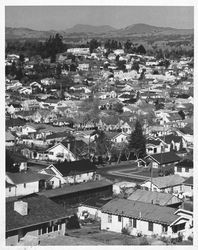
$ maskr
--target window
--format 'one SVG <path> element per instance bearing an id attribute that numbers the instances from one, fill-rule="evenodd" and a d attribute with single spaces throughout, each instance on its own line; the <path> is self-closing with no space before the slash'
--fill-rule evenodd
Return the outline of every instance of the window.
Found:
<path id="1" fill-rule="evenodd" d="M 24 183 L 24 188 L 26 188 L 26 183 Z"/>
<path id="2" fill-rule="evenodd" d="M 132 220 L 133 219 L 129 218 L 129 226 L 132 227 Z"/>
<path id="3" fill-rule="evenodd" d="M 118 221 L 121 222 L 121 217 L 122 216 L 118 215 Z"/>
<path id="4" fill-rule="evenodd" d="M 162 232 L 165 233 L 167 232 L 168 228 L 168 226 L 166 225 L 162 225 Z"/>
<path id="5" fill-rule="evenodd" d="M 135 219 L 133 219 L 133 228 L 136 228 L 137 226 L 137 220 Z"/>
<path id="6" fill-rule="evenodd" d="M 44 234 L 48 231 L 46 231 L 46 227 L 43 227 L 42 230 L 42 234 Z"/>
<path id="7" fill-rule="evenodd" d="M 153 223 L 152 222 L 148 222 L 148 229 L 149 231 L 153 231 Z"/>
<path id="8" fill-rule="evenodd" d="M 58 231 L 58 225 L 54 225 L 54 231 Z"/>
<path id="9" fill-rule="evenodd" d="M 157 148 L 154 148 L 154 153 L 156 153 L 157 152 Z"/>
<path id="10" fill-rule="evenodd" d="M 51 226 L 49 227 L 48 228 L 48 233 L 52 232 L 52 226 Z"/>
<path id="11" fill-rule="evenodd" d="M 112 223 L 112 215 L 109 214 L 108 217 L 108 223 Z"/>
<path id="12" fill-rule="evenodd" d="M 9 187 L 9 192 L 11 192 L 11 187 Z"/>
<path id="13" fill-rule="evenodd" d="M 177 172 L 182 172 L 180 167 L 177 167 Z"/>
<path id="14" fill-rule="evenodd" d="M 189 168 L 185 168 L 185 172 L 189 172 Z"/>

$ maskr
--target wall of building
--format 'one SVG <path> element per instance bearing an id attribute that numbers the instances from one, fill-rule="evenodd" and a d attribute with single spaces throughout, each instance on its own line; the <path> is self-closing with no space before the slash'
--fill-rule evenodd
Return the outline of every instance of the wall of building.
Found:
<path id="1" fill-rule="evenodd" d="M 6 188 L 6 199 L 8 197 L 12 197 L 16 196 L 16 187 L 14 186 L 11 187 L 9 188 L 10 187 Z"/>
<path id="2" fill-rule="evenodd" d="M 27 183 L 26 182 L 25 187 L 23 183 L 21 184 L 17 184 L 16 191 L 16 196 L 25 195 L 32 194 L 30 193 L 35 193 L 39 192 L 39 182 L 37 181 L 35 182 Z"/>
<path id="3" fill-rule="evenodd" d="M 136 228 L 131 227 L 129 223 L 129 218 L 125 217 L 122 217 L 121 221 L 118 221 L 118 216 L 116 215 L 112 215 L 112 223 L 108 222 L 108 214 L 106 213 L 101 213 L 101 229 L 115 232 L 120 233 L 122 232 L 122 228 L 129 228 L 130 234 L 135 236 L 139 233 L 141 233 L 143 235 L 151 235 L 156 234 L 160 235 L 163 233 L 161 224 L 153 223 L 153 231 L 149 231 L 148 227 L 148 223 L 149 222 L 138 219 L 136 221 Z M 172 232 L 171 228 L 169 226 L 167 234 L 171 234 Z"/>
<path id="4" fill-rule="evenodd" d="M 188 178 L 188 177 L 193 176 L 193 170 L 191 167 L 191 169 L 183 167 L 179 167 L 179 171 L 180 170 L 179 172 L 177 166 L 175 166 L 174 169 L 174 173 L 180 175 L 180 176 Z M 186 172 L 186 170 L 187 169 L 190 171 Z"/>

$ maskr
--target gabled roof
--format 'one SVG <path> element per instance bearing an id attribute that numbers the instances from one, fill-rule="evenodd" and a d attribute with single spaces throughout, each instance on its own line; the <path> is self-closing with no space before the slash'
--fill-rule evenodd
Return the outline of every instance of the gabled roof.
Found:
<path id="1" fill-rule="evenodd" d="M 161 144 L 163 142 L 161 140 L 157 138 L 158 139 L 147 139 L 146 142 L 147 146 L 149 144 L 156 145 L 157 146 Z"/>
<path id="2" fill-rule="evenodd" d="M 193 177 L 192 176 L 190 177 L 183 182 L 184 185 L 188 185 L 193 186 Z"/>
<path id="3" fill-rule="evenodd" d="M 11 127 L 20 126 L 24 126 L 27 122 L 24 120 L 20 118 L 15 118 L 17 119 L 10 118 L 12 119 L 6 119 L 6 127 Z"/>
<path id="4" fill-rule="evenodd" d="M 138 201 L 139 201 L 143 202 L 157 205 L 164 206 L 170 205 L 178 203 L 182 203 L 182 200 L 181 200 L 175 196 L 171 194 L 166 193 L 162 193 L 158 192 L 150 191 L 145 190 L 137 189 L 128 197 L 129 200 Z"/>
<path id="5" fill-rule="evenodd" d="M 94 189 L 110 186 L 114 185 L 113 184 L 112 182 L 104 179 L 104 180 L 88 182 L 80 184 L 70 186 L 66 185 L 60 188 L 50 190 L 46 190 L 39 193 L 39 194 L 44 195 L 49 198 L 61 196 L 68 194 L 79 192 L 82 192 Z"/>
<path id="6" fill-rule="evenodd" d="M 174 166 L 180 167 L 183 168 L 181 167 L 189 168 L 193 168 L 193 161 L 188 159 L 185 159 L 181 161 Z"/>
<path id="7" fill-rule="evenodd" d="M 23 198 L 17 199 L 28 203 L 28 214 L 24 216 L 15 211 L 14 210 L 14 202 L 7 202 L 6 205 L 6 232 L 22 228 L 31 227 L 29 226 L 37 225 L 54 220 L 65 218 L 71 216 L 71 214 L 65 211 L 65 209 L 61 206 L 54 202 L 44 196 L 33 194 L 34 195 L 29 195 Z"/>
<path id="8" fill-rule="evenodd" d="M 173 140 L 176 144 L 177 143 L 181 142 L 182 138 L 183 137 L 175 135 L 173 134 L 168 134 L 170 135 L 166 135 L 164 136 L 159 138 L 162 140 L 168 144 L 170 144 Z"/>
<path id="9" fill-rule="evenodd" d="M 25 172 L 18 172 L 16 173 L 6 172 L 6 175 L 11 179 L 14 184 L 18 184 L 27 183 L 35 182 L 41 180 L 47 180 L 51 178 L 51 175 L 41 174 L 29 171 Z"/>
<path id="10" fill-rule="evenodd" d="M 102 207 L 102 212 L 117 215 L 125 216 L 130 218 L 134 218 L 143 220 L 153 222 L 170 225 L 170 224 L 180 217 L 174 214 L 176 210 L 173 208 L 160 206 L 146 203 L 142 202 L 129 200 L 125 199 L 114 199 L 109 202 Z"/>
<path id="11" fill-rule="evenodd" d="M 96 171 L 96 166 L 89 160 L 83 159 L 83 160 L 68 162 L 64 162 L 55 164 L 54 167 L 61 173 L 63 177 L 80 174 L 85 173 L 92 172 Z"/>
<path id="12" fill-rule="evenodd" d="M 173 163 L 181 160 L 182 159 L 173 152 L 171 150 L 170 152 L 160 153 L 146 156 L 145 158 L 149 158 L 154 161 L 161 165 L 171 163 Z"/>
<path id="13" fill-rule="evenodd" d="M 171 175 L 167 176 L 159 177 L 152 178 L 152 181 L 153 185 L 157 186 L 160 189 L 162 189 L 170 187 L 179 185 L 183 183 L 185 179 L 182 177 L 178 175 Z M 147 181 L 149 180 L 145 181 L 145 182 L 149 182 Z"/>

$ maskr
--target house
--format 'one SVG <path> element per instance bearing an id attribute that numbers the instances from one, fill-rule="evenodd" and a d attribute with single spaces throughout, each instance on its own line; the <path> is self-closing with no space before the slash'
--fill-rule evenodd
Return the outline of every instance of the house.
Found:
<path id="1" fill-rule="evenodd" d="M 179 194 L 178 193 L 182 192 L 182 185 L 185 179 L 182 177 L 178 175 L 170 175 L 168 176 L 158 177 L 152 178 L 152 183 L 151 180 L 149 180 L 145 181 L 141 186 L 143 189 L 148 190 L 160 192 L 171 193 Z"/>
<path id="2" fill-rule="evenodd" d="M 191 177 L 189 176 L 193 176 L 193 161 L 188 159 L 183 159 L 185 160 L 181 161 L 174 166 L 174 173 L 186 178 Z"/>
<path id="3" fill-rule="evenodd" d="M 21 104 L 24 110 L 28 111 L 31 110 L 35 110 L 40 108 L 40 104 L 37 100 L 33 99 L 27 99 L 29 100 L 24 100 Z"/>
<path id="4" fill-rule="evenodd" d="M 181 160 L 179 156 L 177 156 L 172 150 L 171 152 L 167 152 L 155 154 L 149 155 L 144 158 L 146 161 L 150 162 L 149 165 L 153 168 L 158 168 L 163 167 L 161 168 L 168 166 L 174 165 L 180 161 Z M 140 166 L 141 159 L 139 159 L 138 162 L 138 166 Z"/>
<path id="5" fill-rule="evenodd" d="M 167 152 L 168 145 L 158 138 L 153 138 L 149 137 L 146 141 L 146 152 L 149 156 L 150 155 L 158 153 Z"/>
<path id="6" fill-rule="evenodd" d="M 41 190 L 46 188 L 46 182 L 50 180 L 52 176 L 50 175 L 40 174 L 33 172 L 29 171 L 23 172 L 15 172 L 17 173 L 6 172 L 6 182 L 10 184 L 15 185 L 15 192 L 14 196 L 22 196 L 30 194 L 39 192 Z M 7 194 L 8 196 L 6 197 L 10 197 L 13 192 L 12 188 L 10 188 L 8 193 Z"/>
<path id="7" fill-rule="evenodd" d="M 191 176 L 182 183 L 182 190 L 184 193 L 182 194 L 186 197 L 193 197 L 193 176 Z"/>
<path id="8" fill-rule="evenodd" d="M 162 140 L 165 144 L 166 142 L 166 150 L 167 148 L 166 152 L 173 150 L 178 151 L 182 148 L 186 148 L 186 143 L 184 139 L 180 136 L 173 134 L 167 134 L 169 135 L 164 135 L 164 136 L 159 138 Z"/>
<path id="9" fill-rule="evenodd" d="M 50 123 L 54 122 L 57 118 L 57 114 L 56 116 L 55 112 L 53 112 L 48 109 L 40 109 L 36 111 L 32 116 L 32 120 L 36 123 Z"/>
<path id="10" fill-rule="evenodd" d="M 66 211 L 63 207 L 59 205 L 47 198 L 43 196 L 34 194 L 29 196 L 18 199 L 14 201 L 6 202 L 6 246 L 17 246 L 24 245 L 28 246 L 33 245 L 38 245 L 40 240 L 44 237 L 49 236 L 54 237 L 58 235 L 64 235 L 66 232 L 66 223 L 71 214 Z"/>
<path id="11" fill-rule="evenodd" d="M 66 162 L 58 163 L 50 166 L 42 170 L 40 173 L 47 174 L 49 174 L 57 177 L 60 181 L 60 185 L 66 184 L 80 183 L 89 181 L 94 180 L 95 180 L 96 176 L 96 168 L 94 164 L 89 161 L 91 160 L 78 160 L 80 161 Z M 59 187 L 61 186 L 59 185 L 55 187 Z"/>
<path id="12" fill-rule="evenodd" d="M 78 69 L 82 71 L 88 71 L 90 66 L 89 63 L 81 63 L 78 65 Z"/>
<path id="13" fill-rule="evenodd" d="M 129 140 L 127 140 L 128 136 L 129 135 L 122 132 L 108 132 L 110 131 L 106 132 L 105 133 L 108 139 L 112 142 L 116 144 L 119 143 L 125 143 Z"/>
<path id="14" fill-rule="evenodd" d="M 76 160 L 76 156 L 70 151 L 70 143 L 64 142 L 60 142 L 49 148 L 46 152 L 47 157 L 49 160 L 56 161 L 66 161 L 64 160 L 70 161 L 74 161 Z"/>
<path id="15" fill-rule="evenodd" d="M 5 143 L 6 147 L 11 147 L 15 145 L 15 137 L 10 131 L 6 131 L 6 145 Z"/>
<path id="16" fill-rule="evenodd" d="M 134 201 L 125 199 L 113 199 L 102 207 L 101 222 L 101 229 L 116 232 L 121 233 L 124 228 L 127 229 L 130 234 L 135 236 L 142 235 L 147 235 L 149 236 L 154 235 L 158 235 L 168 237 L 168 236 L 172 237 L 178 234 L 181 230 L 185 229 L 186 221 L 184 222 L 179 215 L 175 214 L 176 210 L 173 208 L 151 204 L 146 203 L 138 201 Z"/>
<path id="17" fill-rule="evenodd" d="M 171 194 L 167 193 L 162 193 L 154 191 L 150 191 L 138 189 L 134 191 L 127 199 L 135 201 L 137 201 L 152 204 L 161 206 L 165 206 L 177 208 L 181 205 L 183 201 L 177 197 Z"/>

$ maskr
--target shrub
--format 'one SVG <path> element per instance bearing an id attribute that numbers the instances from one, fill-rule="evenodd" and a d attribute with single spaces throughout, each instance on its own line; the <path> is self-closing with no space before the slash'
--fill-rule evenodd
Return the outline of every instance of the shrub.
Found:
<path id="1" fill-rule="evenodd" d="M 192 242 L 193 241 L 193 237 L 192 236 L 188 236 L 188 240 Z"/>
<path id="2" fill-rule="evenodd" d="M 124 228 L 126 227 L 122 228 L 122 233 L 126 235 L 130 235 L 130 231 L 129 228 Z"/>
<path id="3" fill-rule="evenodd" d="M 71 217 L 70 217 L 67 223 L 67 226 L 66 224 L 67 229 L 79 229 L 80 227 L 79 221 L 77 215 L 75 214 Z"/>

